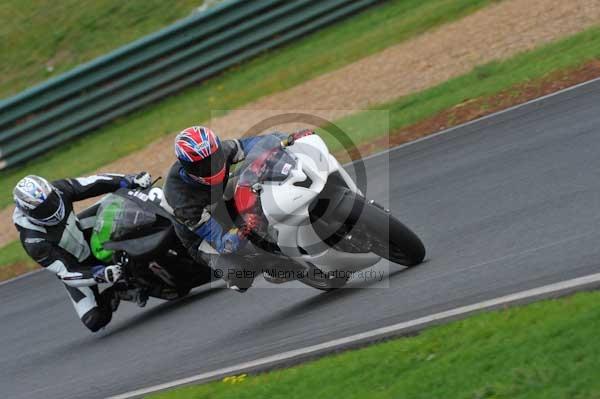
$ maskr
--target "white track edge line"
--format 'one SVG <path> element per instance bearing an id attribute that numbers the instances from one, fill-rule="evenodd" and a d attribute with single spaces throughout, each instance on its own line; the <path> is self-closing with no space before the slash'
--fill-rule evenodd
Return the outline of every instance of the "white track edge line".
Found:
<path id="1" fill-rule="evenodd" d="M 346 165 L 350 165 L 356 162 L 363 161 L 406 147 L 427 140 L 432 139 L 441 135 L 487 120 L 518 109 L 534 103 L 539 102 L 552 97 L 564 94 L 568 92 L 596 82 L 600 81 L 600 77 L 598 77 L 548 94 L 527 101 L 495 112 L 487 115 L 482 116 L 476 119 L 469 121 L 460 124 L 431 134 L 406 143 L 401 144 L 374 154 L 372 154 L 349 163 Z"/>
<path id="2" fill-rule="evenodd" d="M 425 325 L 457 316 L 491 308 L 534 297 L 551 294 L 600 282 L 600 273 L 589 275 L 543 286 L 457 308 L 380 328 L 296 350 L 289 351 L 232 366 L 153 386 L 110 397 L 107 399 L 128 399 L 196 382 L 230 374 L 239 373 L 249 369 L 273 365 L 299 357 L 309 355 L 328 350 L 333 350 L 353 343 L 399 333 L 405 330 Z"/>
<path id="3" fill-rule="evenodd" d="M 363 161 L 383 155 L 399 149 L 445 134 L 450 132 L 500 115 L 539 101 L 568 92 L 600 80 L 600 77 L 598 77 L 560 90 L 528 101 L 481 117 L 474 120 L 463 123 L 412 141 L 382 151 L 348 163 L 343 166 L 351 165 L 359 161 Z M 27 276 L 43 270 L 44 269 L 40 269 L 0 282 L 0 286 L 16 281 Z"/>

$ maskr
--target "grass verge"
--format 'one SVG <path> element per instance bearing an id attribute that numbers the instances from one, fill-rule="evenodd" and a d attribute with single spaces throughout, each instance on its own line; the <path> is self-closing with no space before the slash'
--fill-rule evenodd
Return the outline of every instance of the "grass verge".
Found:
<path id="1" fill-rule="evenodd" d="M 21 245 L 20 241 L 17 240 L 10 243 L 0 249 L 0 281 L 8 280 L 9 279 L 39 268 L 39 266 L 26 254 Z"/>
<path id="2" fill-rule="evenodd" d="M 600 324 L 600 292 L 591 292 L 473 316 L 464 320 L 426 330 L 416 337 L 398 339 L 328 357 L 299 366 L 255 376 L 231 378 L 225 380 L 149 396 L 153 399 L 300 398 L 385 398 L 398 397 L 416 399 L 444 398 L 571 399 L 600 397 L 600 380 L 596 377 L 600 364 L 600 342 L 597 338 L 597 329 Z"/>
<path id="3" fill-rule="evenodd" d="M 528 52 L 522 53 L 504 61 L 490 63 L 476 67 L 469 73 L 450 80 L 431 88 L 372 108 L 389 111 L 390 118 L 389 125 L 392 135 L 401 133 L 418 123 L 424 127 L 416 136 L 424 136 L 431 133 L 421 122 L 437 118 L 438 114 L 444 113 L 448 118 L 435 129 L 448 127 L 467 121 L 462 118 L 457 118 L 457 113 L 446 112 L 456 107 L 472 107 L 468 102 L 475 102 L 479 108 L 473 115 L 473 118 L 522 102 L 535 96 L 524 96 L 534 88 L 554 79 L 565 79 L 571 73 L 576 73 L 579 67 L 596 60 L 600 60 L 600 27 L 594 27 L 583 32 Z M 373 116 L 368 111 L 348 116 L 337 122 L 340 127 L 344 128 L 356 143 L 373 142 L 378 138 L 384 138 L 382 145 L 387 142 L 388 137 L 385 124 L 373 123 Z M 334 151 L 340 149 L 340 143 L 331 140 L 330 145 Z M 498 104 L 490 100 L 502 93 L 502 102 Z"/>
<path id="4" fill-rule="evenodd" d="M 233 109 L 269 94 L 287 89 L 321 74 L 331 71 L 449 21 L 456 20 L 494 1 L 490 0 L 393 0 L 372 8 L 351 18 L 308 36 L 290 45 L 263 55 L 232 69 L 217 77 L 112 123 L 92 134 L 82 137 L 31 161 L 25 165 L 0 172 L 0 208 L 11 204 L 10 192 L 18 179 L 27 174 L 34 173 L 51 179 L 82 174 L 89 172 L 139 149 L 149 142 L 190 124 L 209 120 L 211 110 Z"/>
<path id="5" fill-rule="evenodd" d="M 58 2 L 51 2 L 44 0 L 3 0 L 0 6 L 0 19 L 2 23 L 0 27 L 0 51 L 2 58 L 0 65 L 0 98 L 16 94 L 32 85 L 71 69 L 77 65 L 91 60 L 120 46 L 153 32 L 189 15 L 193 10 L 202 4 L 203 0 L 180 0 L 176 2 L 167 2 L 159 0 L 107 0 L 86 2 L 84 6 L 77 0 L 62 0 Z"/>

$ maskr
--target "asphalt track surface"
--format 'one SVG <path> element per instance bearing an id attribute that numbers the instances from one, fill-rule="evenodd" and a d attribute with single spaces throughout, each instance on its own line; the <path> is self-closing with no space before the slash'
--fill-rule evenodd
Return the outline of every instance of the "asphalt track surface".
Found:
<path id="1" fill-rule="evenodd" d="M 245 295 L 216 288 L 201 288 L 180 302 L 151 301 L 144 310 L 127 303 L 122 305 L 110 326 L 98 334 L 91 334 L 79 323 L 63 288 L 50 273 L 37 273 L 0 286 L 0 391 L 2 398 L 44 399 L 101 398 L 334 339 L 464 305 L 600 271 L 600 102 L 600 81 L 596 81 L 451 130 L 446 133 L 366 159 L 369 196 L 389 203 L 394 214 L 420 234 L 428 249 L 427 262 L 411 270 L 381 262 L 375 270 L 389 272 L 387 281 L 356 279 L 349 288 L 328 294 L 293 283 L 274 288 L 261 281 Z"/>

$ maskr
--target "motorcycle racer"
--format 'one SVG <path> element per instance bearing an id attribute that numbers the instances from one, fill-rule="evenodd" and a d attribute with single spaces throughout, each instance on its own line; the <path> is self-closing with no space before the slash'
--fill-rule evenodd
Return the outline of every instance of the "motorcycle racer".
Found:
<path id="1" fill-rule="evenodd" d="M 102 265 L 90 252 L 89 239 L 95 224 L 97 205 L 89 208 L 78 216 L 74 212 L 73 203 L 117 190 L 122 187 L 133 188 L 145 188 L 151 186 L 151 177 L 146 171 L 136 175 L 102 174 L 71 179 L 63 179 L 49 182 L 41 176 L 30 175 L 21 179 L 14 188 L 13 195 L 16 207 L 13 213 L 13 221 L 20 234 L 20 240 L 27 254 L 41 266 L 47 270 L 53 272 L 65 285 L 77 314 L 85 326 L 94 333 L 108 324 L 120 301 L 111 286 L 100 293 L 97 283 L 107 283 L 111 285 L 118 280 L 121 274 L 120 265 Z"/>
<path id="2" fill-rule="evenodd" d="M 175 138 L 175 152 L 177 160 L 169 170 L 163 189 L 167 200 L 180 224 L 176 228 L 177 234 L 192 258 L 205 261 L 215 270 L 230 270 L 236 266 L 239 270 L 241 259 L 234 254 L 246 246 L 246 229 L 227 228 L 221 215 L 227 215 L 227 207 L 224 201 L 231 166 L 244 160 L 246 155 L 264 136 L 259 136 L 230 140 L 221 140 L 211 129 L 201 126 L 193 126 L 182 131 Z M 230 288 L 243 292 L 251 285 L 253 278 L 251 273 L 237 278 L 237 274 L 224 271 L 223 276 Z M 202 251 L 200 247 L 205 240 L 218 253 L 211 256 Z M 289 136 L 281 134 L 274 134 L 283 139 Z M 307 134 L 308 130 L 297 134 Z"/>

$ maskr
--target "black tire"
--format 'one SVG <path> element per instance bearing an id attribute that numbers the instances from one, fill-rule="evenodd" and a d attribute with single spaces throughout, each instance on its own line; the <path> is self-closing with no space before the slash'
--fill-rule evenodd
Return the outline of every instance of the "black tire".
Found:
<path id="1" fill-rule="evenodd" d="M 313 265 L 312 268 L 307 272 L 303 278 L 299 279 L 299 281 L 306 285 L 311 287 L 317 289 L 324 291 L 330 291 L 338 289 L 342 287 L 347 283 L 349 277 L 342 277 L 330 276 L 329 278 L 317 268 Z"/>
<path id="2" fill-rule="evenodd" d="M 389 261 L 409 267 L 415 266 L 423 262 L 426 253 L 424 245 L 416 234 L 387 211 L 371 202 L 365 202 L 361 215 L 353 227 L 361 232 L 365 232 L 370 239 L 371 247 L 372 252 L 389 260 Z M 358 201 L 365 199 L 359 197 Z"/>
<path id="3" fill-rule="evenodd" d="M 418 236 L 396 218 L 387 210 L 373 201 L 368 201 L 362 196 L 340 186 L 331 186 L 324 192 L 311 217 L 316 232 L 329 245 L 346 252 L 372 252 L 392 262 L 411 267 L 422 263 L 425 256 L 425 248 Z"/>

